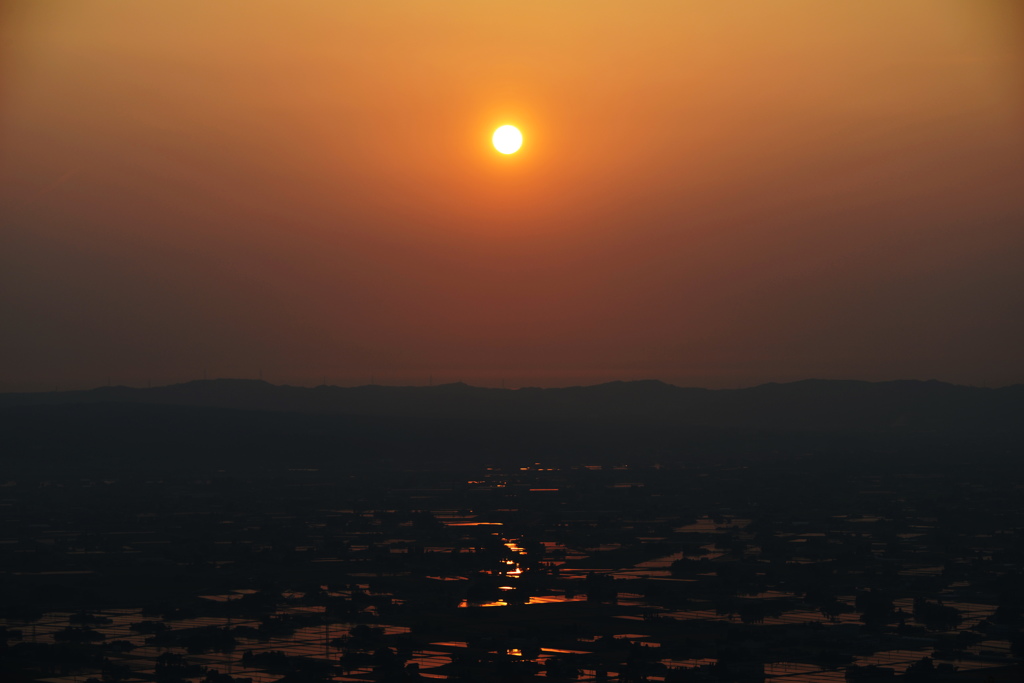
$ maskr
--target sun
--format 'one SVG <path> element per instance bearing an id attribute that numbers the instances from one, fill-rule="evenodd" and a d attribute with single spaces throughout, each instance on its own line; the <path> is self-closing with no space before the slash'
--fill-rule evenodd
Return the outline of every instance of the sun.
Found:
<path id="1" fill-rule="evenodd" d="M 522 133 L 514 126 L 510 125 L 504 125 L 495 130 L 492 137 L 492 142 L 496 150 L 506 155 L 516 153 L 520 148 L 523 141 Z"/>

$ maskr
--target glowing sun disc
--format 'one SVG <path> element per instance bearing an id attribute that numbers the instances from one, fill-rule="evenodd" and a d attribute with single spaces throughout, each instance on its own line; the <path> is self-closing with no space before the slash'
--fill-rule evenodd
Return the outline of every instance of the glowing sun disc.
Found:
<path id="1" fill-rule="evenodd" d="M 509 125 L 504 125 L 496 129 L 492 137 L 492 142 L 495 148 L 498 151 L 504 154 L 512 154 L 519 150 L 523 141 L 523 137 L 521 133 L 515 126 Z"/>

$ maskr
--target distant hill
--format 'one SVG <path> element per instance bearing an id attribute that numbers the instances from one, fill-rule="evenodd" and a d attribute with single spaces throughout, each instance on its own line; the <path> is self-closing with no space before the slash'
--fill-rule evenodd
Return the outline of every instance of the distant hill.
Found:
<path id="1" fill-rule="evenodd" d="M 815 463 L 894 463 L 925 468 L 941 459 L 979 468 L 985 459 L 1016 461 L 1024 449 L 1024 386 L 983 389 L 931 382 L 806 381 L 733 390 L 682 388 L 654 381 L 615 383 L 558 389 L 490 389 L 454 384 L 432 387 L 290 387 L 249 380 L 212 380 L 155 388 L 108 387 L 78 392 L 0 394 L 0 460 L 8 477 L 30 472 L 47 476 L 115 476 L 126 471 L 184 473 L 213 468 L 241 466 L 267 472 L 296 467 L 334 468 L 337 472 L 456 467 L 461 464 L 558 463 L 574 465 L 591 464 L 695 462 L 705 458 L 740 465 L 753 459 L 815 456 Z"/>
<path id="2" fill-rule="evenodd" d="M 899 381 L 881 382 L 810 380 L 732 390 L 714 390 L 678 387 L 658 381 L 613 382 L 599 385 L 551 389 L 531 388 L 509 389 L 479 388 L 460 383 L 426 387 L 359 386 L 353 387 L 320 386 L 311 388 L 273 385 L 259 380 L 216 379 L 153 388 L 103 387 L 85 391 L 0 394 L 0 408 L 105 404 L 170 406 L 326 415 L 501 421 L 538 421 L 595 420 L 612 423 L 720 429 L 745 429 L 796 432 L 873 432 L 977 434 L 1016 434 L 1024 432 L 1024 384 L 994 389 L 959 386 L 935 381 Z"/>

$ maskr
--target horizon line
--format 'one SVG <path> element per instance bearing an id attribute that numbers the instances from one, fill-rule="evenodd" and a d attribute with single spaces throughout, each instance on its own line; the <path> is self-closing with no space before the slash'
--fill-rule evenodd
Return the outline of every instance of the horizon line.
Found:
<path id="1" fill-rule="evenodd" d="M 1021 386 L 1022 382 L 1014 382 L 997 386 L 966 384 L 936 379 L 903 378 L 880 380 L 868 380 L 848 378 L 829 378 L 811 377 L 787 381 L 769 381 L 733 387 L 714 388 L 694 385 L 681 385 L 654 378 L 647 378 L 623 380 L 611 380 L 589 384 L 570 384 L 558 386 L 542 386 L 525 384 L 520 386 L 491 386 L 472 384 L 460 380 L 438 383 L 431 380 L 424 384 L 383 384 L 379 382 L 347 385 L 323 383 L 311 385 L 282 383 L 276 384 L 263 378 L 233 377 L 205 377 L 165 384 L 140 386 L 125 384 L 103 384 L 81 389 L 61 389 L 57 387 L 45 390 L 9 391 L 0 391 L 0 395 L 27 394 L 82 393 L 115 389 L 125 389 L 141 391 L 164 389 L 189 385 L 228 382 L 262 384 L 278 388 L 309 389 L 367 389 L 371 388 L 394 389 L 438 389 L 457 386 L 492 391 L 551 390 L 583 389 L 620 384 L 657 384 L 673 388 L 706 391 L 735 391 L 768 386 L 780 386 L 814 382 L 827 383 L 888 384 L 903 383 L 938 384 L 956 387 L 993 390 Z"/>

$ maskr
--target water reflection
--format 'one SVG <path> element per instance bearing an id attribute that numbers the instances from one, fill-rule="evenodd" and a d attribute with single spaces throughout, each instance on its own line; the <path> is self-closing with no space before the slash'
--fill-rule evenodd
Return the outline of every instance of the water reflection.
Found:
<path id="1" fill-rule="evenodd" d="M 530 491 L 542 483 L 501 474 L 501 508 L 483 506 L 471 496 L 421 503 L 437 512 L 396 513 L 395 509 L 335 509 L 336 500 L 322 506 L 323 517 L 309 520 L 306 534 L 292 532 L 306 512 L 239 518 L 235 529 L 277 529 L 284 541 L 252 532 L 251 548 L 218 561 L 217 576 L 227 575 L 230 561 L 251 562 L 252 576 L 289 576 L 291 591 L 229 590 L 228 580 L 206 582 L 199 608 L 187 620 L 133 610 L 96 612 L 111 622 L 89 625 L 107 641 L 120 640 L 134 648 L 129 655 L 107 655 L 129 661 L 133 679 L 152 680 L 156 658 L 167 653 L 186 655 L 192 661 L 271 683 L 282 676 L 263 666 L 241 667 L 242 657 L 274 652 L 335 664 L 348 655 L 342 680 L 368 680 L 375 675 L 366 660 L 381 643 L 361 651 L 348 640 L 351 630 L 371 624 L 391 637 L 419 630 L 409 661 L 420 665 L 421 678 L 448 678 L 453 653 L 543 663 L 571 656 L 588 657 L 582 680 L 596 676 L 593 661 L 602 653 L 624 667 L 629 649 L 647 644 L 650 661 L 671 668 L 700 668 L 716 663 L 714 658 L 690 656 L 713 652 L 718 642 L 735 633 L 860 634 L 865 632 L 851 585 L 843 585 L 833 598 L 851 609 L 826 618 L 800 584 L 820 568 L 846 576 L 892 568 L 885 580 L 917 587 L 944 586 L 928 596 L 961 613 L 964 633 L 995 612 L 971 580 L 951 580 L 953 568 L 927 549 L 938 525 L 894 523 L 895 517 L 848 514 L 808 523 L 777 512 L 771 534 L 748 523 L 752 511 L 741 506 L 698 516 L 689 510 L 674 517 L 665 513 L 678 497 L 647 500 L 653 479 L 639 492 L 631 472 L 624 487 L 609 486 L 590 498 L 554 477 L 566 498 Z M 1010 643 L 986 633 L 986 639 L 956 652 L 960 669 L 990 666 L 1009 660 Z M 764 675 L 814 681 L 839 681 L 842 670 L 826 671 L 817 662 L 767 662 Z M 25 642 L 52 643 L 78 614 L 54 612 L 30 625 L 4 622 L 22 631 Z M 904 648 L 857 655 L 854 663 L 892 668 L 898 673 L 930 652 L 903 641 Z M 234 652 L 189 653 L 180 637 L 204 629 L 230 633 L 237 643 Z M 980 534 L 972 539 L 970 560 L 993 574 L 992 555 L 1005 540 Z M 894 608 L 903 610 L 908 626 L 934 641 L 956 632 L 929 633 L 912 619 L 913 600 L 895 597 Z M 271 599 L 266 614 L 246 614 L 236 602 L 259 593 Z M 149 620 L 163 625 L 176 636 L 163 642 L 130 626 Z M 171 544 L 146 530 L 148 540 L 118 537 L 117 544 Z M 343 576 L 338 585 L 304 585 L 305 576 Z M 74 549 L 60 557 L 79 563 L 104 553 Z M 40 566 L 33 576 L 60 571 L 94 571 L 83 564 L 68 564 L 66 570 Z M 628 511 L 605 510 L 609 490 L 620 497 Z M 536 627 L 540 634 L 531 643 L 505 634 Z M 495 491 L 485 479 L 472 479 L 486 497 Z M 436 638 L 453 638 L 424 646 L 423 631 Z M 576 625 L 564 633 L 551 626 L 560 622 Z M 205 516 L 192 530 L 199 536 L 208 522 Z M 864 527 L 881 522 L 889 526 L 877 533 Z M 762 632 L 739 624 L 775 627 Z M 886 637 L 896 640 L 894 625 Z M 183 559 L 180 572 L 191 570 Z"/>

